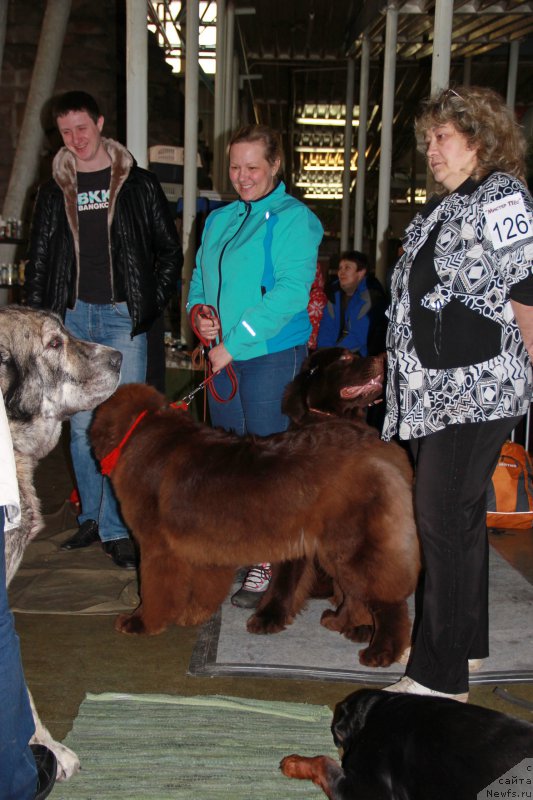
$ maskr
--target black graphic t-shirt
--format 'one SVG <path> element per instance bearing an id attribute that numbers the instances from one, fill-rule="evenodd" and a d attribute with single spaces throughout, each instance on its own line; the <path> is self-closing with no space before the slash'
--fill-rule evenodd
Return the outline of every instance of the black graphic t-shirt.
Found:
<path id="1" fill-rule="evenodd" d="M 109 243 L 107 222 L 108 214 L 111 167 L 93 172 L 77 172 L 78 196 L 78 210 L 80 253 L 79 299 L 87 303 L 108 304 L 112 301 L 111 268 L 109 254 Z"/>

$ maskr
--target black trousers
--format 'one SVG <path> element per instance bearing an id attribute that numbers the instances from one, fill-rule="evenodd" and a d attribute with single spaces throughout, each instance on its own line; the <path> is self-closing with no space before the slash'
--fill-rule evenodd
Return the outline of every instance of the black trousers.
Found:
<path id="1" fill-rule="evenodd" d="M 163 394 L 165 394 L 166 388 L 166 356 L 164 336 L 165 334 L 165 325 L 163 313 L 154 322 L 152 326 L 147 333 L 147 366 L 146 383 L 154 387 Z"/>
<path id="2" fill-rule="evenodd" d="M 487 422 L 452 425 L 436 433 L 409 442 L 415 465 L 415 511 L 423 555 L 424 568 L 417 596 L 412 650 L 405 674 L 427 687 L 447 693 L 460 693 L 468 690 L 468 658 L 485 658 L 488 654 L 488 541 L 486 523 L 486 490 L 497 462 L 501 446 L 522 417 Z"/>

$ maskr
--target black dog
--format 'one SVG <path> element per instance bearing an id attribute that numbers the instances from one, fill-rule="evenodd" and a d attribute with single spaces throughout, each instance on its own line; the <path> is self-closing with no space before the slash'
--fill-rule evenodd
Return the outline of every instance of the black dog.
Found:
<path id="1" fill-rule="evenodd" d="M 362 689 L 350 695 L 336 707 L 332 727 L 335 744 L 343 749 L 342 767 L 327 756 L 305 757 L 294 755 L 283 758 L 280 768 L 287 777 L 311 780 L 332 800 L 476 800 L 477 794 L 524 759 L 533 757 L 533 725 L 495 711 L 446 699 Z"/>

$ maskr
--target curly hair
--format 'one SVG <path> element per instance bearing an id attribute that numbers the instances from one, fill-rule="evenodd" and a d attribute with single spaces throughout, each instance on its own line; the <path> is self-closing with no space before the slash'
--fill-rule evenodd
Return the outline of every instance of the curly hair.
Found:
<path id="1" fill-rule="evenodd" d="M 490 88 L 473 86 L 460 86 L 440 91 L 437 95 L 425 100 L 415 120 L 415 131 L 419 150 L 425 153 L 426 149 L 424 138 L 429 129 L 436 126 L 451 123 L 455 129 L 466 136 L 469 146 L 477 146 L 477 164 L 472 176 L 477 180 L 481 180 L 494 170 L 503 171 L 523 180 L 526 170 L 525 160 L 527 143 L 521 127 L 517 123 L 513 113 L 499 94 Z"/>
<path id="2" fill-rule="evenodd" d="M 228 155 L 233 144 L 245 142 L 261 142 L 264 147 L 264 156 L 268 163 L 272 165 L 279 159 L 280 165 L 277 174 L 278 177 L 282 174 L 284 165 L 284 154 L 279 133 L 268 126 L 264 125 L 247 125 L 242 127 L 232 134 L 228 144 L 227 151 Z"/>

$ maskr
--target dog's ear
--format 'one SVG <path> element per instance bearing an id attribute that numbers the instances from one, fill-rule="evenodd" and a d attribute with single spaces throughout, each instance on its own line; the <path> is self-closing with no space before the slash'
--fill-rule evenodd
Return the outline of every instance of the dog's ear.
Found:
<path id="1" fill-rule="evenodd" d="M 282 412 L 288 416 L 294 424 L 299 424 L 309 409 L 306 400 L 307 394 L 306 388 L 308 381 L 308 374 L 304 372 L 300 372 L 295 378 L 286 388 L 282 400 Z"/>
<path id="2" fill-rule="evenodd" d="M 335 745 L 339 748 L 346 749 L 347 745 L 352 735 L 352 716 L 351 701 L 352 694 L 344 700 L 336 705 L 332 723 L 331 730 Z"/>
<path id="3" fill-rule="evenodd" d="M 118 445 L 130 427 L 144 411 L 155 411 L 166 405 L 166 398 L 154 388 L 146 384 L 131 383 L 120 386 L 113 395 L 96 408 L 90 428 L 89 436 L 96 458 L 100 460 Z"/>
<path id="4" fill-rule="evenodd" d="M 43 387 L 36 371 L 28 369 L 29 365 L 24 365 L 25 358 L 31 359 L 31 355 L 26 353 L 24 358 L 17 359 L 4 341 L 0 341 L 0 385 L 2 390 L 7 415 L 10 420 L 29 422 L 36 414 L 40 413 L 43 395 Z"/>
<path id="5" fill-rule="evenodd" d="M 336 706 L 331 729 L 336 746 L 346 749 L 351 740 L 361 732 L 365 725 L 369 714 L 374 705 L 381 697 L 383 693 L 377 690 L 363 689 L 350 694 Z"/>

